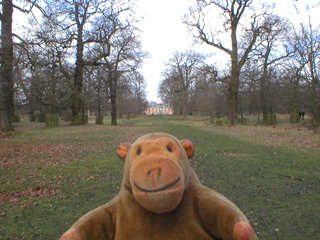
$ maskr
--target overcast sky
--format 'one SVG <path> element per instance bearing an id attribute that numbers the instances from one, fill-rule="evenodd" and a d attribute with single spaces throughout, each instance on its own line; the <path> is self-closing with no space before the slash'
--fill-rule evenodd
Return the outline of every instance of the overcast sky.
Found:
<path id="1" fill-rule="evenodd" d="M 143 17 L 143 21 L 138 26 L 142 31 L 141 38 L 143 46 L 143 50 L 148 51 L 150 55 L 148 59 L 145 60 L 141 71 L 147 83 L 147 95 L 149 101 L 160 101 L 157 97 L 157 90 L 158 84 L 161 79 L 161 73 L 164 67 L 164 62 L 170 58 L 174 52 L 192 48 L 193 39 L 190 37 L 186 26 L 182 24 L 182 16 L 189 11 L 188 9 L 195 0 L 163 0 L 159 1 L 145 0 L 139 0 L 137 8 L 137 14 Z"/>
<path id="2" fill-rule="evenodd" d="M 141 38 L 144 50 L 149 52 L 150 57 L 144 61 L 143 67 L 141 71 L 147 83 L 147 95 L 148 101 L 161 101 L 158 98 L 157 89 L 159 82 L 162 78 L 161 73 L 164 69 L 164 63 L 177 51 L 183 51 L 187 49 L 193 49 L 196 51 L 206 52 L 210 53 L 215 51 L 213 47 L 205 46 L 193 45 L 194 39 L 189 34 L 186 25 L 182 23 L 182 16 L 187 13 L 190 6 L 196 2 L 196 0 L 162 0 L 158 1 L 150 0 L 139 0 L 136 11 L 139 16 L 143 16 L 144 20 L 138 26 L 142 31 Z M 300 21 L 308 22 L 308 16 L 306 8 L 306 3 L 313 7 L 319 0 L 269 0 L 268 3 L 272 2 L 276 2 L 276 11 L 279 15 L 287 17 L 299 24 Z M 314 25 L 319 25 L 320 21 L 320 6 L 314 8 L 310 8 L 310 11 Z M 226 58 L 225 53 L 218 51 L 215 56 L 218 58 Z M 295 9 L 293 3 L 297 5 Z"/>

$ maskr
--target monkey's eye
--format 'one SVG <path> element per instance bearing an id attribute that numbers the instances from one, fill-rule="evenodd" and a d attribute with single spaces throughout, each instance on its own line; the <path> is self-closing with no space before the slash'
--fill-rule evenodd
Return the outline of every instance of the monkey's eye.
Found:
<path id="1" fill-rule="evenodd" d="M 140 147 L 137 151 L 137 154 L 140 155 L 142 151 Z"/>
<path id="2" fill-rule="evenodd" d="M 169 146 L 167 146 L 167 150 L 170 152 L 172 152 L 172 148 Z"/>

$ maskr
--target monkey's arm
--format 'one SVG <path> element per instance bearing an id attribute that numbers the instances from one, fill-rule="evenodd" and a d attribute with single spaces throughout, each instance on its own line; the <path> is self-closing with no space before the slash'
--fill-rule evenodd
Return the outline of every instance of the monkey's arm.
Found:
<path id="1" fill-rule="evenodd" d="M 239 208 L 224 196 L 212 190 L 205 188 L 199 196 L 199 211 L 202 221 L 206 228 L 214 237 L 225 240 L 256 240 L 257 238 L 255 233 L 244 214 L 240 210 Z"/>
<path id="2" fill-rule="evenodd" d="M 68 230 L 64 233 L 60 240 L 87 240 L 91 239 L 98 240 L 112 240 L 114 236 L 115 230 L 115 218 L 117 202 L 117 199 L 113 199 L 113 200 L 106 204 L 88 213 L 82 217 Z"/>

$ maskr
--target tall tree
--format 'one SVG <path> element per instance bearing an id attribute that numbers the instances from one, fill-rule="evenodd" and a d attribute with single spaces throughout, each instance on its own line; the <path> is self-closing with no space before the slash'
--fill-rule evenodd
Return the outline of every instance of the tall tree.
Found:
<path id="1" fill-rule="evenodd" d="M 88 83 L 88 88 L 87 99 L 91 100 L 88 107 L 97 111 L 97 122 L 98 124 L 102 124 L 103 115 L 103 111 L 106 111 L 108 106 L 107 107 L 108 97 L 109 95 L 107 90 L 106 83 L 105 79 L 107 78 L 107 73 L 103 68 L 102 66 L 95 66 L 91 67 L 86 67 L 87 71 L 86 78 L 91 79 Z"/>
<path id="2" fill-rule="evenodd" d="M 12 123 L 12 117 L 14 105 L 13 99 L 14 93 L 13 85 L 14 87 L 13 74 L 13 50 L 12 27 L 12 21 L 13 5 L 12 0 L 2 0 L 2 13 L 0 14 L 1 26 L 1 56 L 0 87 L 0 109 L 2 117 L 2 123 L 0 126 L 2 126 L 2 130 L 6 132 L 14 130 Z"/>
<path id="3" fill-rule="evenodd" d="M 30 12 L 36 0 L 27 0 L 23 8 L 13 4 L 13 0 L 4 0 L 0 2 L 2 6 L 2 12 L 0 13 L 1 29 L 1 42 L 0 79 L 0 130 L 5 131 L 10 131 L 14 130 L 12 123 L 12 115 L 14 111 L 14 89 L 13 66 L 13 45 L 14 47 L 13 36 L 19 37 L 15 34 L 13 34 L 12 26 L 13 16 L 13 9 L 26 13 Z M 27 7 L 31 7 L 28 10 Z"/>
<path id="4" fill-rule="evenodd" d="M 249 8 L 252 3 L 252 0 L 199 0 L 197 4 L 197 8 L 191 10 L 185 21 L 191 29 L 196 31 L 196 38 L 217 49 L 221 50 L 230 56 L 231 65 L 230 80 L 228 92 L 229 118 L 231 125 L 234 125 L 237 117 L 238 99 L 239 85 L 239 79 L 241 70 L 249 56 L 250 53 L 257 39 L 260 29 L 258 25 L 259 21 L 258 20 L 261 16 L 253 13 L 251 17 L 250 26 L 240 21 L 244 18 L 245 11 Z M 213 16 L 209 14 L 210 9 L 214 12 L 219 11 L 218 17 L 222 17 L 223 21 L 220 29 L 214 28 L 209 24 L 214 22 L 216 25 L 217 19 L 208 19 Z M 242 34 L 246 34 L 247 38 L 247 44 L 243 44 L 240 49 L 238 38 L 239 31 L 242 30 Z M 231 44 L 227 44 L 222 36 L 220 35 L 222 32 L 230 34 Z"/>
<path id="5" fill-rule="evenodd" d="M 290 116 L 290 122 L 292 123 L 296 123 L 300 121 L 300 116 L 299 118 L 298 112 L 302 112 L 304 108 L 303 94 L 302 94 L 301 88 L 302 88 L 301 84 L 303 80 L 303 78 L 301 74 L 301 72 L 304 66 L 303 65 L 301 66 L 297 65 L 295 61 L 289 60 L 286 65 L 288 65 L 283 70 L 282 75 L 283 83 L 286 88 L 287 92 L 283 93 L 286 95 L 285 103 L 286 101 L 287 106 L 289 106 Z"/>
<path id="6" fill-rule="evenodd" d="M 98 64 L 105 66 L 107 73 L 107 85 L 109 89 L 110 98 L 111 106 L 111 125 L 117 125 L 117 105 L 118 83 L 123 74 L 134 71 L 139 67 L 145 54 L 141 49 L 141 43 L 138 39 L 137 33 L 137 29 L 131 24 L 127 21 L 127 25 L 123 25 L 121 29 L 118 30 L 108 42 L 108 47 L 96 48 L 95 49 L 94 53 L 98 55 L 103 54 L 107 49 L 109 52 L 108 56 L 105 56 Z"/>
<path id="7" fill-rule="evenodd" d="M 63 48 L 75 49 L 74 55 L 75 59 L 75 64 L 73 76 L 73 82 L 71 99 L 72 119 L 72 125 L 82 124 L 79 115 L 83 105 L 83 79 L 84 67 L 87 65 L 98 65 L 100 60 L 110 55 L 110 38 L 119 30 L 124 29 L 120 20 L 121 14 L 129 10 L 131 6 L 130 1 L 88 0 L 45 0 L 45 6 L 38 6 L 44 14 L 46 24 L 51 26 L 51 31 L 42 32 L 39 36 L 45 41 L 53 41 L 54 37 L 60 43 Z M 85 59 L 84 52 L 91 49 L 92 45 L 99 45 L 107 48 L 101 55 L 97 56 L 93 59 Z"/>
<path id="8" fill-rule="evenodd" d="M 133 94 L 133 98 L 136 103 L 136 104 L 138 107 L 138 113 L 141 114 L 147 101 L 146 100 L 146 90 L 145 92 L 146 85 L 145 80 L 142 74 L 136 71 L 130 73 L 128 77 L 131 86 L 131 90 Z"/>
<path id="9" fill-rule="evenodd" d="M 187 51 L 183 52 L 176 52 L 172 58 L 170 58 L 167 64 L 167 68 L 162 75 L 166 76 L 166 79 L 170 79 L 177 82 L 177 86 L 179 86 L 181 98 L 181 102 L 183 117 L 186 118 L 188 113 L 188 103 L 190 92 L 194 83 L 195 82 L 200 71 L 200 66 L 202 65 L 205 58 L 204 56 L 199 54 L 192 51 Z"/>
<path id="10" fill-rule="evenodd" d="M 223 81 L 223 78 L 218 77 L 218 72 L 216 66 L 212 65 L 208 65 L 201 68 L 202 72 L 198 77 L 197 81 L 195 85 L 195 97 L 192 102 L 196 102 L 199 106 L 197 108 L 199 112 L 203 114 L 210 115 L 212 124 L 214 121 L 214 116 L 218 117 L 218 122 L 221 116 L 227 114 L 226 87 L 225 81 Z"/>
<path id="11" fill-rule="evenodd" d="M 141 114 L 144 108 L 144 105 L 146 102 L 145 86 L 146 86 L 143 76 L 138 72 L 134 71 L 135 72 L 130 72 L 124 73 L 119 81 L 118 87 L 117 102 L 117 108 L 120 116 L 127 114 L 128 117 L 137 115 Z"/>
<path id="12" fill-rule="evenodd" d="M 257 113 L 258 115 L 258 119 L 257 123 L 260 123 L 261 102 L 260 95 L 260 87 L 259 82 L 261 74 L 258 63 L 257 59 L 254 59 L 250 61 L 247 61 L 243 68 L 241 76 L 240 99 L 241 99 L 240 103 L 243 110 L 251 114 L 252 113 Z"/>
<path id="13" fill-rule="evenodd" d="M 319 126 L 320 122 L 320 72 L 319 68 L 320 60 L 320 28 L 314 28 L 311 23 L 311 21 L 309 18 L 309 24 L 305 25 L 301 24 L 300 31 L 294 31 L 292 39 L 290 39 L 292 47 L 296 54 L 296 59 L 299 63 L 301 67 L 301 73 L 305 82 L 309 85 L 310 91 L 310 95 L 309 104 L 311 112 L 312 118 L 312 126 Z"/>
<path id="14" fill-rule="evenodd" d="M 158 89 L 158 94 L 162 101 L 166 103 L 170 103 L 174 110 L 174 113 L 182 113 L 181 106 L 181 93 L 180 86 L 175 78 L 177 77 L 175 76 L 169 75 L 165 75 L 163 79 L 160 81 Z"/>
<path id="15" fill-rule="evenodd" d="M 260 94 L 261 106 L 263 117 L 263 122 L 269 126 L 272 113 L 272 95 L 268 86 L 268 80 L 270 77 L 270 68 L 271 66 L 288 57 L 291 53 L 287 51 L 283 46 L 284 40 L 288 31 L 289 25 L 287 20 L 280 17 L 276 15 L 268 15 L 264 17 L 264 21 L 261 28 L 260 35 L 257 41 L 258 45 L 253 51 L 256 59 L 260 64 L 261 73 L 260 78 Z"/>
<path id="16" fill-rule="evenodd" d="M 70 63 L 65 62 L 61 63 L 63 53 L 58 50 L 54 44 L 41 44 L 43 45 L 29 44 L 25 43 L 15 51 L 15 58 L 16 62 L 15 67 L 15 78 L 17 89 L 22 89 L 29 107 L 30 116 L 31 118 L 37 105 L 37 110 L 44 111 L 44 113 L 61 113 L 62 110 L 66 110 L 68 95 L 70 95 L 70 88 L 65 86 L 70 86 L 71 78 L 70 76 L 72 72 Z M 69 73 L 66 77 L 64 72 Z"/>

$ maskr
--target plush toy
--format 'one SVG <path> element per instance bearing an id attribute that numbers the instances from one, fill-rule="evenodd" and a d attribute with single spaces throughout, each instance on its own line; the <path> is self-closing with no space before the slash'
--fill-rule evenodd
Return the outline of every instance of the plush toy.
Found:
<path id="1" fill-rule="evenodd" d="M 201 185 L 195 173 L 190 166 L 189 159 L 194 155 L 194 145 L 189 141 L 179 141 L 171 135 L 163 133 L 151 133 L 137 139 L 134 144 L 121 144 L 117 150 L 117 154 L 125 163 L 123 178 L 120 193 L 108 203 L 88 213 L 80 219 L 62 236 L 61 240 L 99 239 L 118 240 L 205 240 L 213 239 L 234 240 L 257 240 L 255 232 L 242 212 L 228 199 L 215 191 Z"/>

